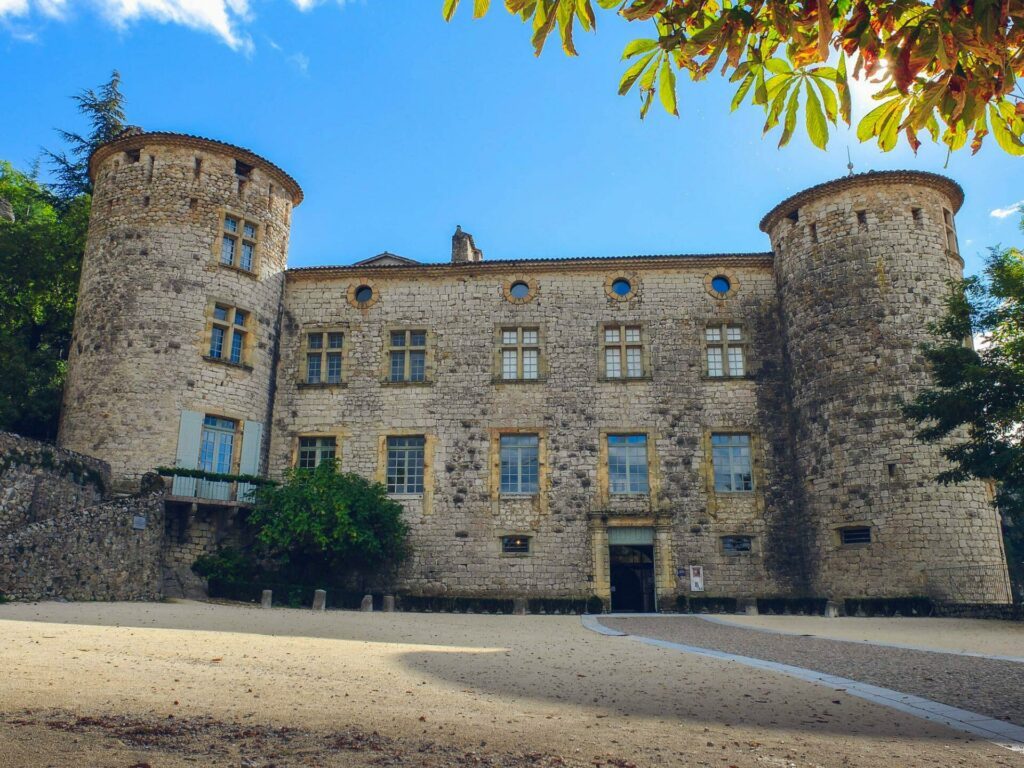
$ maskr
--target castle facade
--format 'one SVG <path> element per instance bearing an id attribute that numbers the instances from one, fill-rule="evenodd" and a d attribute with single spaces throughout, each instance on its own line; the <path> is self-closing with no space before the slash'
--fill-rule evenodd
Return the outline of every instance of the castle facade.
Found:
<path id="1" fill-rule="evenodd" d="M 467 233 L 456 231 L 448 263 L 419 263 L 387 253 L 350 266 L 287 269 L 290 218 L 303 193 L 289 174 L 250 151 L 198 137 L 134 130 L 97 149 L 90 164 L 95 190 L 59 438 L 61 446 L 107 461 L 125 488 L 159 465 L 278 477 L 288 468 L 338 459 L 342 469 L 380 480 L 406 509 L 414 552 L 402 575 L 402 589 L 421 594 L 603 598 L 613 609 L 652 610 L 682 595 L 861 597 L 927 596 L 956 602 L 1003 603 L 1011 600 L 999 524 L 986 483 L 940 486 L 941 446 L 921 444 L 899 408 L 929 381 L 920 349 L 930 322 L 941 316 L 948 280 L 963 274 L 953 219 L 964 198 L 958 185 L 944 177 L 918 172 L 867 173 L 818 185 L 780 203 L 760 221 L 773 250 L 759 253 L 488 261 Z M 245 506 L 245 485 L 178 477 L 167 500 L 191 511 Z"/>

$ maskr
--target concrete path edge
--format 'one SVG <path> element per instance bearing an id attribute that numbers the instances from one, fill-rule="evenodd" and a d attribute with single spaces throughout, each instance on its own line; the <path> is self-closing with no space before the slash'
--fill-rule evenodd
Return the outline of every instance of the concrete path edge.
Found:
<path id="1" fill-rule="evenodd" d="M 955 730 L 978 736 L 1005 749 L 1024 754 L 1024 727 L 912 695 L 809 669 L 693 646 L 626 633 L 603 626 L 597 615 L 582 615 L 581 620 L 584 627 L 599 634 L 608 636 L 625 637 L 651 646 L 734 662 L 755 668 L 782 674 L 816 684 L 839 689 L 856 697 L 932 722 L 942 724 Z"/>

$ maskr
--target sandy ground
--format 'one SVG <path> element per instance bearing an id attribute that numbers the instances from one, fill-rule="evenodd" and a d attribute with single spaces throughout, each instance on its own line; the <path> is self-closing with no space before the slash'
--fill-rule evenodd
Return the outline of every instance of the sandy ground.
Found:
<path id="1" fill-rule="evenodd" d="M 827 618 L 816 616 L 768 616 L 724 615 L 714 617 L 740 626 L 768 629 L 788 634 L 805 635 L 839 640 L 897 644 L 942 651 L 952 651 L 1024 658 L 1024 622 L 943 618 L 857 618 L 853 617 Z"/>
<path id="2" fill-rule="evenodd" d="M 0 766 L 145 766 L 441 765 L 778 766 L 1022 766 L 1024 758 L 988 743 L 862 701 L 835 690 L 768 673 L 588 632 L 576 618 L 313 612 L 183 602 L 155 604 L 0 604 Z"/>

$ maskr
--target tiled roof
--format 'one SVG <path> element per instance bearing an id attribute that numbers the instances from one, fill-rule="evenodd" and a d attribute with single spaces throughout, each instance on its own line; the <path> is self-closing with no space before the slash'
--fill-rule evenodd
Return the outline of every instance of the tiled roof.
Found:
<path id="1" fill-rule="evenodd" d="M 96 148 L 90 156 L 89 161 L 90 178 L 94 178 L 95 164 L 112 153 L 126 149 L 144 146 L 148 142 L 154 141 L 203 149 L 213 148 L 234 156 L 246 163 L 259 166 L 276 177 L 291 194 L 294 205 L 299 205 L 303 198 L 303 193 L 297 181 L 281 168 L 263 157 L 247 149 L 216 140 L 189 134 L 156 131 L 148 132 L 136 127 L 129 127 L 112 140 Z"/>
<path id="2" fill-rule="evenodd" d="M 820 197 L 850 188 L 865 185 L 882 185 L 904 183 L 909 183 L 934 187 L 948 194 L 953 202 L 955 212 L 963 204 L 964 194 L 962 188 L 953 180 L 938 174 L 920 171 L 897 170 L 895 171 L 870 171 L 837 179 L 808 188 L 782 201 L 763 217 L 759 226 L 762 231 L 767 232 L 780 219 L 799 207 Z"/>

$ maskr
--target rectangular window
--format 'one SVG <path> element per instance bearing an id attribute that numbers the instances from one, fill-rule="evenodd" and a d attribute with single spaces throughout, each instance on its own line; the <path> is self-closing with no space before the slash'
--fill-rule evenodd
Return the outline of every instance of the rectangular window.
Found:
<path id="1" fill-rule="evenodd" d="M 854 527 L 844 528 L 839 530 L 840 543 L 845 546 L 854 545 L 871 544 L 871 531 L 870 527 L 864 526 Z"/>
<path id="2" fill-rule="evenodd" d="M 745 375 L 745 348 L 742 327 L 737 325 L 714 325 L 706 328 L 705 333 L 707 356 L 707 375 L 711 377 L 739 377 Z"/>
<path id="3" fill-rule="evenodd" d="M 222 304 L 214 304 L 211 313 L 209 330 L 210 342 L 208 358 L 239 364 L 246 364 L 250 312 Z"/>
<path id="4" fill-rule="evenodd" d="M 748 492 L 753 490 L 751 451 L 751 440 L 749 434 L 712 434 L 711 438 L 714 487 L 717 492 Z"/>
<path id="5" fill-rule="evenodd" d="M 530 537 L 514 535 L 516 536 L 502 536 L 501 541 L 503 554 L 528 554 L 530 551 Z"/>
<path id="6" fill-rule="evenodd" d="M 958 244 L 954 220 L 952 212 L 947 209 L 943 209 L 947 248 L 949 252 L 955 255 L 959 255 Z"/>
<path id="7" fill-rule="evenodd" d="M 389 365 L 389 382 L 422 382 L 426 380 L 426 357 L 427 335 L 425 330 L 402 330 L 390 332 Z"/>
<path id="8" fill-rule="evenodd" d="M 233 467 L 234 446 L 237 422 L 215 416 L 206 415 L 204 419 L 201 432 L 199 466 L 201 470 L 214 473 L 231 474 Z"/>
<path id="9" fill-rule="evenodd" d="M 537 380 L 539 376 L 539 328 L 510 327 L 501 329 L 501 346 L 502 380 Z"/>
<path id="10" fill-rule="evenodd" d="M 344 345 L 344 332 L 337 330 L 317 330 L 304 334 L 304 340 L 306 367 L 304 381 L 309 384 L 342 384 L 342 369 L 343 361 L 342 352 Z"/>
<path id="11" fill-rule="evenodd" d="M 539 458 L 539 435 L 514 435 L 501 435 L 500 440 L 500 493 L 505 494 L 538 494 Z"/>
<path id="12" fill-rule="evenodd" d="M 642 334 L 640 326 L 613 325 L 604 327 L 602 333 L 602 341 L 605 378 L 616 379 L 643 378 L 645 374 Z"/>
<path id="13" fill-rule="evenodd" d="M 297 461 L 297 466 L 301 469 L 313 469 L 325 462 L 334 462 L 336 458 L 336 437 L 300 437 Z"/>
<path id="14" fill-rule="evenodd" d="M 725 554 L 737 554 L 750 553 L 752 550 L 752 537 L 748 536 L 725 536 L 721 538 L 722 544 L 722 549 Z"/>
<path id="15" fill-rule="evenodd" d="M 237 216 L 226 214 L 223 221 L 220 257 L 221 265 L 236 267 L 245 271 L 252 272 L 254 268 L 255 251 L 258 240 L 258 225 Z"/>
<path id="16" fill-rule="evenodd" d="M 418 494 L 423 492 L 424 457 L 425 453 L 425 438 L 421 436 L 413 437 L 387 437 L 387 468 L 386 483 L 388 492 L 398 494 Z"/>
<path id="17" fill-rule="evenodd" d="M 608 468 L 610 492 L 614 494 L 644 494 L 649 493 L 647 439 L 646 435 L 608 435 Z"/>

